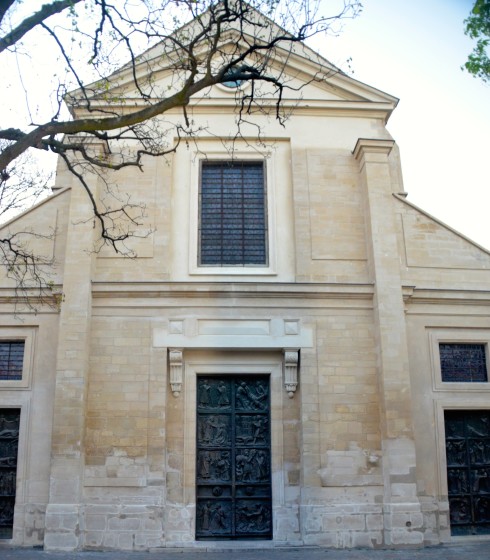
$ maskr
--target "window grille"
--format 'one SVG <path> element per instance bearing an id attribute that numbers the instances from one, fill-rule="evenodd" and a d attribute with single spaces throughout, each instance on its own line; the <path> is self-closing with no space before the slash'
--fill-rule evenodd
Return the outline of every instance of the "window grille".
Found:
<path id="1" fill-rule="evenodd" d="M 24 354 L 24 348 L 25 344 L 24 341 L 0 341 L 0 380 L 18 380 L 22 379 L 23 362 Z"/>
<path id="2" fill-rule="evenodd" d="M 486 382 L 488 379 L 487 373 L 485 344 L 447 343 L 440 343 L 439 346 L 442 382 Z"/>
<path id="3" fill-rule="evenodd" d="M 199 264 L 206 266 L 256 266 L 267 265 L 267 235 L 266 194 L 263 162 L 234 161 L 232 162 L 203 162 L 201 172 L 200 198 L 199 203 L 200 211 L 199 234 Z"/>

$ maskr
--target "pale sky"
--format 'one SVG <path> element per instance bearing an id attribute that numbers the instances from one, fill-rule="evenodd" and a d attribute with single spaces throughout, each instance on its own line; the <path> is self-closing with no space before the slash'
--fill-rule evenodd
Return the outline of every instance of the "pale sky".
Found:
<path id="1" fill-rule="evenodd" d="M 464 34 L 463 22 L 473 6 L 473 0 L 363 0 L 364 10 L 357 20 L 346 22 L 341 36 L 315 45 L 327 59 L 348 71 L 345 59 L 352 57 L 353 77 L 399 98 L 399 103 L 388 123 L 388 129 L 400 147 L 405 188 L 410 201 L 483 246 L 490 250 L 490 86 L 460 70 L 474 44 Z"/>
<path id="2" fill-rule="evenodd" d="M 400 102 L 389 121 L 388 128 L 400 147 L 405 188 L 408 192 L 408 200 L 490 250 L 490 165 L 490 85 L 485 85 L 460 69 L 472 47 L 472 43 L 463 33 L 463 21 L 471 10 L 474 0 L 363 0 L 364 10 L 356 20 L 346 22 L 342 33 L 336 38 L 322 39 L 311 45 L 332 62 L 349 72 L 346 59 L 350 57 L 353 77 L 399 98 Z M 0 114 L 4 125 L 14 126 L 18 110 L 0 106 Z M 36 64 L 30 63 L 29 74 L 44 74 L 43 57 Z M 13 95 L 23 95 L 10 90 Z"/>

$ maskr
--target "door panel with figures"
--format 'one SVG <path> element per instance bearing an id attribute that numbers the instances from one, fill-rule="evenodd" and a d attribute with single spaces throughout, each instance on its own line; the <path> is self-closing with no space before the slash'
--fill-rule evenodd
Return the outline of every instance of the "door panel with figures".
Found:
<path id="1" fill-rule="evenodd" d="M 451 531 L 451 535 L 490 535 L 490 410 L 445 410 L 446 448 L 448 491 Z"/>
<path id="2" fill-rule="evenodd" d="M 270 388 L 268 375 L 232 375 L 228 376 L 197 376 L 197 419 L 196 488 L 197 492 L 196 539 L 272 539 L 271 465 L 270 450 Z"/>
<path id="3" fill-rule="evenodd" d="M 0 409 L 0 539 L 11 539 L 13 534 L 13 528 L 17 472 L 17 458 L 19 434 L 20 414 L 20 410 L 16 409 Z"/>

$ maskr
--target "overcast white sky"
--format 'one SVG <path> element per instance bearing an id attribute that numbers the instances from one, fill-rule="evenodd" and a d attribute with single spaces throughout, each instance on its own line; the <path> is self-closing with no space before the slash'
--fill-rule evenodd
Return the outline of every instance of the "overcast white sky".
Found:
<path id="1" fill-rule="evenodd" d="M 317 41 L 313 46 L 324 56 L 347 71 L 346 59 L 350 57 L 355 78 L 398 97 L 401 101 L 387 125 L 400 147 L 405 186 L 409 200 L 490 250 L 490 140 L 490 86 L 459 70 L 472 48 L 472 43 L 463 33 L 463 21 L 471 10 L 474 0 L 363 0 L 364 12 L 354 21 L 347 21 L 339 37 Z M 4 125 L 13 126 L 18 119 L 18 111 L 0 104 L 0 114 Z M 42 56 L 35 66 L 32 62 L 28 74 L 45 73 Z M 23 95 L 10 90 L 11 95 Z"/>
<path id="2" fill-rule="evenodd" d="M 339 38 L 327 40 L 316 46 L 327 59 L 347 70 L 344 59 L 352 57 L 353 77 L 399 98 L 400 102 L 388 124 L 388 129 L 400 146 L 405 187 L 409 200 L 490 250 L 490 87 L 459 69 L 474 45 L 464 34 L 463 22 L 473 6 L 473 0 L 363 0 L 363 13 L 354 21 L 347 22 Z"/>

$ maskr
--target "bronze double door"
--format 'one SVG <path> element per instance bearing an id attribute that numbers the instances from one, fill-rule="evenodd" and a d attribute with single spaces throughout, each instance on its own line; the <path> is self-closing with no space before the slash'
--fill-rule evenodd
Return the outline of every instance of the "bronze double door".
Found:
<path id="1" fill-rule="evenodd" d="M 490 535 L 490 410 L 475 410 L 471 411 L 453 410 L 446 410 L 445 414 L 446 448 L 448 485 L 448 495 L 450 511 L 451 535 Z"/>
<path id="2" fill-rule="evenodd" d="M 17 461 L 20 415 L 20 410 L 14 409 L 0 409 L 0 539 L 8 539 L 12 538 L 15 501 L 16 491 Z"/>
<path id="3" fill-rule="evenodd" d="M 229 375 L 225 376 L 197 376 L 197 413 L 196 492 L 197 496 L 196 521 L 196 538 L 201 540 L 230 539 L 272 539 L 271 460 L 270 435 L 270 390 L 269 377 L 265 375 Z"/>

